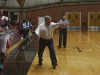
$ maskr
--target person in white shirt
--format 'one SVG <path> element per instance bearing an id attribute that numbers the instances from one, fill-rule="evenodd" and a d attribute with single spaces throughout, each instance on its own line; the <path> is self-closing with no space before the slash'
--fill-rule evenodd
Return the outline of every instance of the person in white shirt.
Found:
<path id="1" fill-rule="evenodd" d="M 27 20 L 23 20 L 23 24 L 22 22 L 23 29 L 21 30 L 24 38 L 28 37 L 29 29 L 30 31 L 29 25 Z"/>
<path id="2" fill-rule="evenodd" d="M 29 28 L 29 27 L 26 20 L 23 20 L 23 24 L 22 22 L 23 28 Z"/>
<path id="3" fill-rule="evenodd" d="M 34 30 L 34 23 L 33 25 L 30 18 L 28 21 L 28 25 L 30 29 L 30 32 L 33 32 Z"/>
<path id="4" fill-rule="evenodd" d="M 59 27 L 60 24 L 58 23 L 51 22 L 51 17 L 49 16 L 45 16 L 44 18 L 45 22 L 40 24 L 36 29 L 35 32 L 39 38 L 39 48 L 38 55 L 39 61 L 39 65 L 42 65 L 43 58 L 42 58 L 44 50 L 46 46 L 48 47 L 50 52 L 50 56 L 53 68 L 55 68 L 57 65 L 57 61 L 56 54 L 54 49 L 53 40 L 53 33 L 55 29 L 55 28 Z"/>
<path id="5" fill-rule="evenodd" d="M 29 28 L 33 29 L 32 28 L 33 26 L 31 22 L 31 19 L 29 19 L 28 22 Z"/>
<path id="6" fill-rule="evenodd" d="M 3 30 L 8 30 L 8 17 L 4 16 L 3 15 L 3 9 L 0 9 L 0 70 L 4 69 L 3 68 L 3 63 L 6 50 L 7 36 L 5 31 Z"/>

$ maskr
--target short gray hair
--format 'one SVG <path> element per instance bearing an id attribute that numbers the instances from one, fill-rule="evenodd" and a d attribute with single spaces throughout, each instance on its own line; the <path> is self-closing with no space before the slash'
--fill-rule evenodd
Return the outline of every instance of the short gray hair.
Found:
<path id="1" fill-rule="evenodd" d="M 45 20 L 49 18 L 50 20 L 51 18 L 51 17 L 47 15 L 44 17 Z"/>

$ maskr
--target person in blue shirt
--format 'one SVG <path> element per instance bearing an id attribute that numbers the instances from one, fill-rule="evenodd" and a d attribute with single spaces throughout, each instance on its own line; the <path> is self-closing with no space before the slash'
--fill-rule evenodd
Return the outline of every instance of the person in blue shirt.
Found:
<path id="1" fill-rule="evenodd" d="M 64 49 L 65 47 L 66 49 L 67 41 L 67 27 L 69 27 L 69 23 L 67 19 L 66 21 L 66 16 L 64 15 L 62 15 L 62 19 L 61 19 L 58 21 L 62 24 L 59 26 L 59 43 L 58 48 L 61 48 L 63 44 Z"/>

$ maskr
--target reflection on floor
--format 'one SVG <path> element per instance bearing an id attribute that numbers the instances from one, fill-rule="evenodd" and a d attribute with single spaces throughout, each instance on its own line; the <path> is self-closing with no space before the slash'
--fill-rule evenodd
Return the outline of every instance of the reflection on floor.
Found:
<path id="1" fill-rule="evenodd" d="M 53 70 L 50 59 L 49 52 L 48 48 L 46 47 L 44 52 L 42 66 L 39 66 L 38 63 L 38 55 L 36 55 L 34 60 L 27 74 L 28 75 L 100 75 L 100 31 L 74 31 L 70 30 L 72 31 L 68 31 L 67 43 L 67 47 L 65 48 L 63 48 L 63 45 L 61 48 L 57 48 L 59 38 L 59 34 L 58 33 L 54 34 L 54 47 L 56 52 L 58 63 L 58 65 L 55 70 L 54 68 Z"/>
<path id="2" fill-rule="evenodd" d="M 100 31 L 74 31 L 70 30 L 72 31 L 68 31 L 67 43 L 67 47 L 65 48 L 61 47 L 60 50 L 58 47 L 57 49 L 58 41 L 59 37 L 57 36 L 59 35 L 58 32 L 54 33 L 54 47 L 56 52 L 58 63 L 58 65 L 56 69 L 52 69 L 51 61 L 50 60 L 49 51 L 47 47 L 45 49 L 43 57 L 43 65 L 41 66 L 38 65 L 38 55 L 36 54 L 38 50 L 38 40 L 34 33 L 32 40 L 28 39 L 22 43 L 18 46 L 16 44 L 16 48 L 10 52 L 7 52 L 8 54 L 5 61 L 4 65 L 4 69 L 2 73 L 4 73 L 1 75 L 100 75 Z"/>
<path id="3" fill-rule="evenodd" d="M 10 53 L 6 56 L 4 64 L 4 68 L 1 74 L 0 75 L 26 75 L 28 70 L 30 67 L 31 63 L 32 63 L 35 56 L 38 50 L 38 45 L 37 38 L 35 36 L 35 34 L 33 35 L 34 37 L 31 38 L 33 39 L 29 38 L 25 39 L 19 46 L 16 46 L 12 51 L 10 48 L 11 52 L 8 52 Z"/>

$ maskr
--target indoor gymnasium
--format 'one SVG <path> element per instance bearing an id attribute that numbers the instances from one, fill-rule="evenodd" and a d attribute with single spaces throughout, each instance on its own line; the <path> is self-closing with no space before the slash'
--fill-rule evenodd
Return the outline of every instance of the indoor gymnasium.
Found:
<path id="1" fill-rule="evenodd" d="M 100 1 L 98 0 L 0 0 L 0 75 L 100 75 Z"/>

